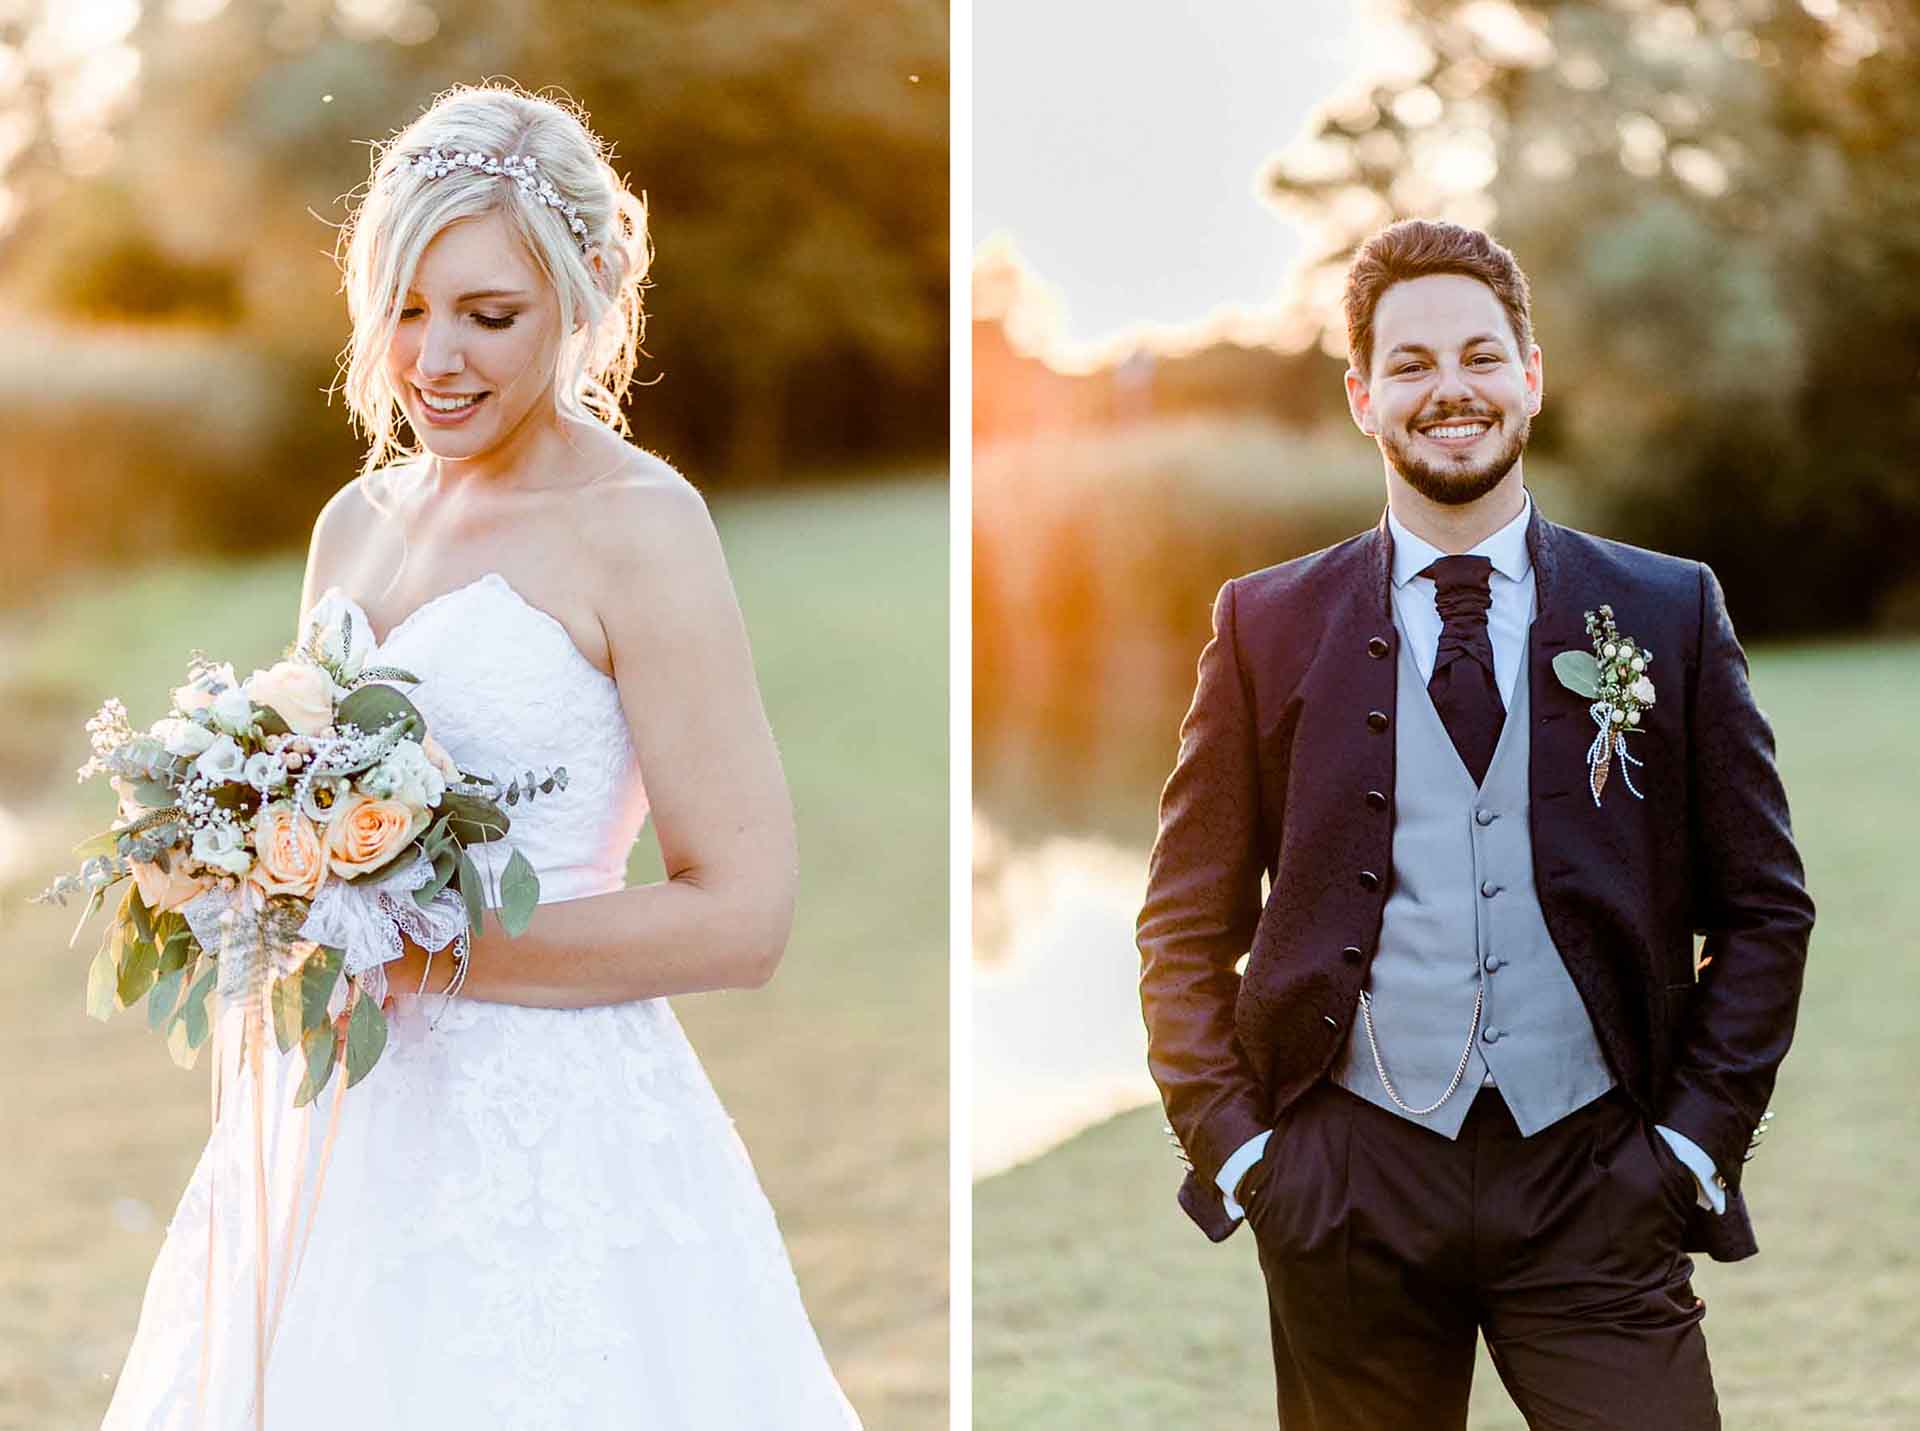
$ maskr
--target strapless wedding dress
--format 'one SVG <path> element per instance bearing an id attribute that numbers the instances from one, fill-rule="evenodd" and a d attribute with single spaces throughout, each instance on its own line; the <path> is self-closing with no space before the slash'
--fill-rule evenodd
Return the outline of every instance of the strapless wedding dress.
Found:
<path id="1" fill-rule="evenodd" d="M 749 1431 L 858 1427 L 807 1318 L 774 1217 L 739 1139 L 665 998 L 568 1011 L 400 994 L 391 1009 L 388 1047 L 370 1076 L 347 1095 L 312 1238 L 279 1320 L 265 1385 L 267 1431 L 439 1431 Z M 492 574 L 425 604 L 386 636 L 375 657 L 423 678 L 410 694 L 439 740 L 464 769 L 501 775 L 565 765 L 567 790 L 514 808 L 510 840 L 537 868 L 543 903 L 617 890 L 647 807 L 615 684 L 583 657 L 557 621 Z M 240 1040 L 232 1011 L 219 1036 L 227 1066 L 221 1114 L 167 1229 L 103 1431 L 241 1431 L 254 1425 L 256 1222 L 252 1080 L 233 1064 Z M 269 1045 L 266 1116 L 273 1288 L 285 1274 L 282 1233 L 300 1158 L 309 1205 L 329 1101 L 292 1111 L 300 1068 Z M 495 871 L 505 862 L 494 845 L 473 849 Z M 195 1413 L 207 1327 L 204 1410 Z"/>

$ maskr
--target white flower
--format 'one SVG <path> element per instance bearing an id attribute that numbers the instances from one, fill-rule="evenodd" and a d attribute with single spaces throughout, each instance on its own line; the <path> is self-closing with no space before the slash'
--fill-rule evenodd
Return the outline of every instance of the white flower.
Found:
<path id="1" fill-rule="evenodd" d="M 1642 706 L 1652 706 L 1656 700 L 1656 694 L 1654 685 L 1650 678 L 1643 675 L 1630 687 L 1630 693 Z"/>
<path id="2" fill-rule="evenodd" d="M 357 612 L 338 587 L 331 587 L 317 600 L 306 616 L 301 643 L 304 648 L 311 641 L 320 660 L 331 668 L 337 681 L 349 683 L 361 673 L 373 649 L 373 637 L 364 613 Z"/>
<path id="3" fill-rule="evenodd" d="M 211 714 L 214 724 L 231 735 L 244 734 L 253 724 L 253 704 L 245 690 L 236 685 L 221 692 L 214 698 L 211 708 Z"/>
<path id="4" fill-rule="evenodd" d="M 398 800 L 415 807 L 428 808 L 437 805 L 444 796 L 446 782 L 445 777 L 418 743 L 403 739 L 380 763 L 359 777 L 358 784 L 364 792 L 377 798 Z"/>
<path id="5" fill-rule="evenodd" d="M 351 790 L 351 781 L 344 777 L 315 776 L 307 785 L 300 799 L 301 812 L 320 825 L 327 824 Z"/>
<path id="6" fill-rule="evenodd" d="M 1639 725 L 1641 718 L 1641 713 L 1637 710 L 1628 711 L 1627 718 L 1628 725 Z"/>
<path id="7" fill-rule="evenodd" d="M 1610 642 L 1605 644 L 1602 654 L 1605 658 L 1612 659 L 1618 654 L 1618 648 L 1615 643 Z"/>
<path id="8" fill-rule="evenodd" d="M 229 735 L 219 735 L 195 761 L 194 768 L 197 774 L 210 783 L 240 783 L 245 776 L 246 758 L 240 746 Z"/>
<path id="9" fill-rule="evenodd" d="M 232 824 L 217 824 L 200 829 L 195 832 L 192 845 L 192 857 L 204 864 L 238 875 L 245 875 L 251 867 L 253 856 L 246 848 L 242 831 Z"/>
<path id="10" fill-rule="evenodd" d="M 283 757 L 277 754 L 260 752 L 246 758 L 243 773 L 245 782 L 264 795 L 286 782 L 288 775 L 287 765 Z"/>
<path id="11" fill-rule="evenodd" d="M 196 722 L 177 717 L 168 717 L 154 723 L 149 733 L 159 740 L 168 754 L 177 757 L 196 757 L 205 751 L 215 740 L 214 733 Z"/>

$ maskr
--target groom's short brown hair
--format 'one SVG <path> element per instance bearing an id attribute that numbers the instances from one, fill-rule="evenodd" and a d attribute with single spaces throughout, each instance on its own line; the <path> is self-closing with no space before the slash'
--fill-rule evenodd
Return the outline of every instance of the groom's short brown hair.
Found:
<path id="1" fill-rule="evenodd" d="M 1381 295 L 1395 283 L 1435 274 L 1458 274 L 1477 279 L 1493 291 L 1507 313 L 1523 361 L 1532 344 L 1529 283 L 1512 254 L 1483 231 L 1444 221 L 1412 219 L 1397 222 L 1373 235 L 1361 245 L 1348 272 L 1344 296 L 1350 363 L 1363 376 L 1370 372 L 1373 341 L 1373 317 Z"/>

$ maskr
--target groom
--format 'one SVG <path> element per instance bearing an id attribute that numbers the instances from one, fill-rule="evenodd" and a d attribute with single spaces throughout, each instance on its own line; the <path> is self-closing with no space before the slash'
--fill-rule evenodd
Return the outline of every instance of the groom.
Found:
<path id="1" fill-rule="evenodd" d="M 1464 1427 L 1477 1333 L 1530 1426 L 1692 1430 L 1720 1425 L 1688 1251 L 1734 1261 L 1758 1250 L 1739 1185 L 1792 1034 L 1812 916 L 1772 746 L 1715 578 L 1706 567 L 1556 526 L 1533 505 L 1520 460 L 1544 391 L 1525 278 L 1506 249 L 1472 228 L 1410 220 L 1364 244 L 1346 281 L 1350 411 L 1384 455 L 1388 508 L 1379 526 L 1330 549 L 1229 581 L 1221 590 L 1161 816 L 1138 932 L 1150 1065 L 1190 1170 L 1179 1202 L 1214 1241 L 1250 1222 L 1267 1284 L 1281 1425 L 1318 1431 Z"/>

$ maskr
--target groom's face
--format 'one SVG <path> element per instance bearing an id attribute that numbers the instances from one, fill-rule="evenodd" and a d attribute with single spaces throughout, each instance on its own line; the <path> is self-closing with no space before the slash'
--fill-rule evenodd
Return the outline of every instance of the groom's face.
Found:
<path id="1" fill-rule="evenodd" d="M 1492 289 L 1469 275 L 1439 274 L 1403 281 L 1388 288 L 1376 303 L 1370 369 L 1364 376 L 1350 368 L 1346 380 L 1352 414 L 1363 431 L 1376 438 L 1388 462 L 1421 496 L 1445 505 L 1465 505 L 1490 493 L 1520 461 L 1542 393 L 1541 356 L 1536 346 L 1521 354 L 1507 313 Z"/>

